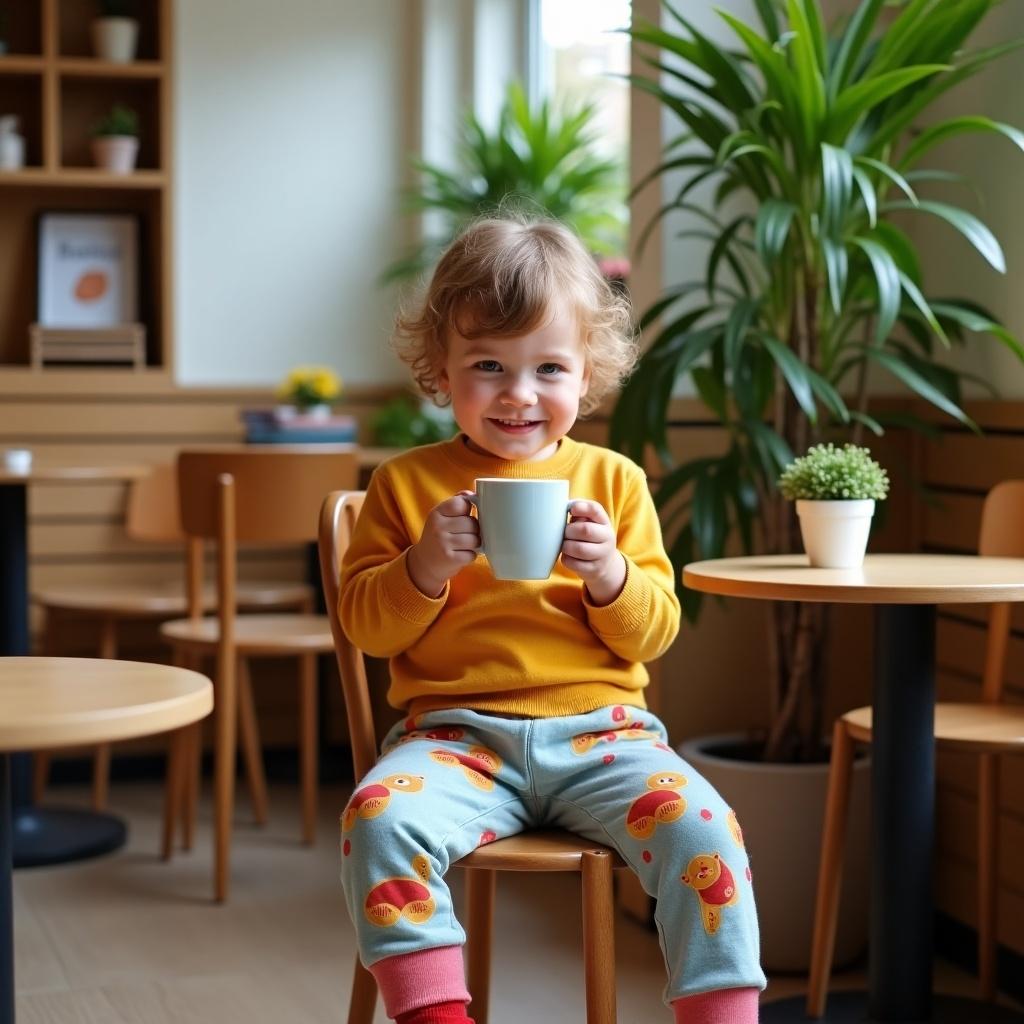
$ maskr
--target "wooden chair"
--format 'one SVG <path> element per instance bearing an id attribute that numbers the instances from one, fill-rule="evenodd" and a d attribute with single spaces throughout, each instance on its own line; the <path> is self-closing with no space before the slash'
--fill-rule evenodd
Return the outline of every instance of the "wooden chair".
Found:
<path id="1" fill-rule="evenodd" d="M 188 618 L 166 622 L 160 633 L 172 646 L 180 664 L 202 655 L 215 657 L 215 756 L 214 889 L 218 902 L 228 897 L 231 819 L 233 813 L 237 714 L 241 725 L 243 749 L 254 785 L 254 812 L 259 823 L 266 819 L 266 794 L 255 713 L 249 684 L 248 659 L 255 656 L 296 656 L 300 666 L 300 765 L 303 842 L 312 843 L 315 831 L 317 788 L 317 723 L 316 656 L 334 649 L 326 615 L 237 615 L 236 550 L 237 543 L 297 544 L 316 540 L 319 507 L 330 488 L 357 482 L 358 469 L 356 452 L 317 451 L 312 446 L 301 449 L 210 449 L 182 452 L 177 462 L 182 524 L 188 543 Z M 193 730 L 191 751 L 186 744 L 172 744 L 164 820 L 163 853 L 170 856 L 176 818 L 183 817 L 188 845 L 198 786 L 198 734 Z M 214 540 L 217 554 L 217 616 L 202 618 L 202 547 L 206 540 Z"/>
<path id="2" fill-rule="evenodd" d="M 994 1001 L 996 990 L 997 849 L 999 812 L 998 757 L 1001 753 L 1024 750 L 1024 707 L 1000 704 L 1012 605 L 1004 603 L 990 607 L 981 703 L 937 703 L 935 717 L 935 739 L 941 749 L 979 754 L 978 902 L 979 981 L 982 998 Z M 862 706 L 843 715 L 835 722 L 818 884 L 807 1007 L 808 1017 L 817 1018 L 823 1016 L 834 949 L 854 742 L 872 742 L 872 708 Z M 979 555 L 1024 558 L 1024 480 L 1002 482 L 990 491 L 984 503 L 979 541 Z"/>
<path id="3" fill-rule="evenodd" d="M 583 950 L 588 1024 L 613 1024 L 616 1020 L 615 983 L 613 870 L 626 866 L 615 851 L 562 830 L 537 830 L 479 847 L 454 865 L 466 870 L 467 985 L 473 997 L 472 1012 L 477 1024 L 487 1024 L 494 892 L 497 871 L 580 872 L 583 886 Z M 363 653 L 349 641 L 341 627 L 338 615 L 339 569 L 364 497 L 364 492 L 334 492 L 325 499 L 320 518 L 319 553 L 327 609 L 342 681 L 356 782 L 365 777 L 377 760 L 375 732 Z M 347 1024 L 372 1024 L 377 992 L 374 978 L 357 958 Z"/>
<path id="4" fill-rule="evenodd" d="M 34 592 L 33 599 L 44 611 L 44 654 L 58 655 L 60 634 L 71 622 L 84 621 L 96 626 L 98 658 L 118 658 L 118 625 L 126 621 L 175 619 L 187 613 L 185 589 L 180 580 L 154 583 L 134 584 L 94 583 L 53 587 Z M 148 543 L 185 546 L 179 517 L 176 470 L 172 464 L 155 465 L 150 475 L 133 482 L 128 493 L 124 531 L 131 540 Z M 237 596 L 240 610 L 309 613 L 313 607 L 313 590 L 307 583 L 249 582 L 239 585 Z M 93 808 L 100 811 L 106 807 L 109 785 L 111 747 L 107 743 L 94 749 L 92 800 Z M 49 768 L 49 755 L 42 751 L 34 758 L 34 796 L 37 803 L 43 799 Z M 203 591 L 203 606 L 208 612 L 216 607 L 216 593 L 212 587 Z"/>

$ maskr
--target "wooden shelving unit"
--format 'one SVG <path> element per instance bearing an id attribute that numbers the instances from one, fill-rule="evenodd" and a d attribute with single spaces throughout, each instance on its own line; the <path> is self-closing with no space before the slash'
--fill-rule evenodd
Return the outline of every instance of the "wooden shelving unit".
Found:
<path id="1" fill-rule="evenodd" d="M 53 211 L 91 211 L 136 214 L 140 223 L 140 318 L 146 328 L 146 367 L 167 374 L 172 368 L 172 35 L 172 0 L 137 0 L 135 14 L 140 26 L 137 59 L 129 64 L 112 63 L 93 57 L 90 26 L 98 11 L 94 0 L 19 0 L 8 9 L 8 53 L 0 56 L 0 115 L 16 114 L 26 141 L 26 167 L 16 171 L 0 171 L 0 373 L 27 369 L 30 363 L 29 327 L 37 316 L 37 223 L 41 213 Z M 133 108 L 139 116 L 140 142 L 137 169 L 129 175 L 116 175 L 95 168 L 89 146 L 95 125 L 115 102 Z"/>

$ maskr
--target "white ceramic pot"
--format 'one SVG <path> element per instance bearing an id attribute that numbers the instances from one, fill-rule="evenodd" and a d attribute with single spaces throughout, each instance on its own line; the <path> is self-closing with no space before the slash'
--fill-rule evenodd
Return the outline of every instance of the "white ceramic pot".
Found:
<path id="1" fill-rule="evenodd" d="M 135 58 L 138 36 L 138 23 L 135 19 L 123 17 L 104 17 L 93 20 L 92 30 L 94 53 L 98 58 L 115 63 L 131 63 Z"/>
<path id="2" fill-rule="evenodd" d="M 95 163 L 100 168 L 116 174 L 129 174 L 134 170 L 138 151 L 138 139 L 132 136 L 101 136 L 93 139 L 92 144 L 92 150 Z"/>
<path id="3" fill-rule="evenodd" d="M 678 753 L 715 787 L 737 815 L 750 863 L 759 919 L 762 963 L 766 971 L 805 972 L 809 969 L 818 866 L 827 789 L 828 764 L 772 764 L 723 756 L 729 749 L 742 750 L 748 741 L 741 734 L 721 734 L 693 739 L 680 744 Z M 850 963 L 865 951 L 868 934 L 870 797 L 870 760 L 866 755 L 855 759 L 851 790 L 841 898 L 834 962 L 838 966 Z"/>
<path id="4" fill-rule="evenodd" d="M 862 564 L 866 550 L 875 503 L 872 499 L 860 500 L 797 500 L 796 505 L 804 547 L 812 566 L 827 568 L 855 568 Z"/>
<path id="5" fill-rule="evenodd" d="M 331 406 L 323 403 L 309 406 L 302 410 L 302 414 L 312 420 L 325 421 L 330 419 L 332 411 Z"/>

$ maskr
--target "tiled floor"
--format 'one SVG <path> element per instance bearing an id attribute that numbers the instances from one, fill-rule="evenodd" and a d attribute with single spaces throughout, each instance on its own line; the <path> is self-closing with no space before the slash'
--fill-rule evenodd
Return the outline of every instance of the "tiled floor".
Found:
<path id="1" fill-rule="evenodd" d="M 339 786 L 321 790 L 321 827 L 315 848 L 301 848 L 294 787 L 272 788 L 271 822 L 264 830 L 247 825 L 244 798 L 237 816 L 231 901 L 221 907 L 210 902 L 211 861 L 208 807 L 203 805 L 196 849 L 165 864 L 156 857 L 161 791 L 155 783 L 114 786 L 113 808 L 130 819 L 129 846 L 111 856 L 80 864 L 16 872 L 15 881 L 17 1014 L 19 1024 L 325 1024 L 344 1021 L 354 951 L 353 936 L 337 883 L 336 820 L 348 792 Z M 491 1024 L 527 1020 L 543 1024 L 576 1024 L 584 1019 L 578 881 L 574 875 L 501 875 L 495 933 Z M 655 933 L 621 916 L 616 927 L 619 1024 L 644 1024 L 671 1019 L 661 1000 L 663 970 Z M 972 980 L 946 967 L 939 973 L 944 988 L 970 992 Z M 772 978 L 770 997 L 802 990 L 802 978 Z M 85 802 L 85 792 L 62 791 L 60 800 Z M 838 978 L 838 984 L 856 984 L 856 974 Z M 452 885 L 459 895 L 459 871 Z M 374 1024 L 385 1024 L 380 1010 Z"/>

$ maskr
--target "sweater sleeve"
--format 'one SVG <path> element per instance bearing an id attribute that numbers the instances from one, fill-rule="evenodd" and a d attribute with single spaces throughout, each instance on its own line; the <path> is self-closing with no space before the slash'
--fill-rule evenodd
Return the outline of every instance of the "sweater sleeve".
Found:
<path id="1" fill-rule="evenodd" d="M 626 578 L 622 591 L 610 604 L 595 606 L 584 593 L 584 604 L 591 629 L 613 653 L 628 661 L 645 662 L 658 658 L 669 648 L 678 633 L 680 621 L 680 605 L 675 593 L 673 568 L 665 552 L 657 513 L 644 474 L 638 468 L 629 478 L 626 495 L 616 524 L 618 549 L 626 560 Z"/>
<path id="2" fill-rule="evenodd" d="M 412 543 L 386 475 L 379 472 L 373 476 L 348 549 L 342 561 L 340 580 L 339 613 L 341 624 L 348 638 L 365 653 L 377 657 L 392 657 L 407 649 L 429 628 L 445 605 L 448 595 L 448 585 L 437 599 L 432 599 L 422 593 L 411 580 L 407 567 L 407 552 Z"/>

